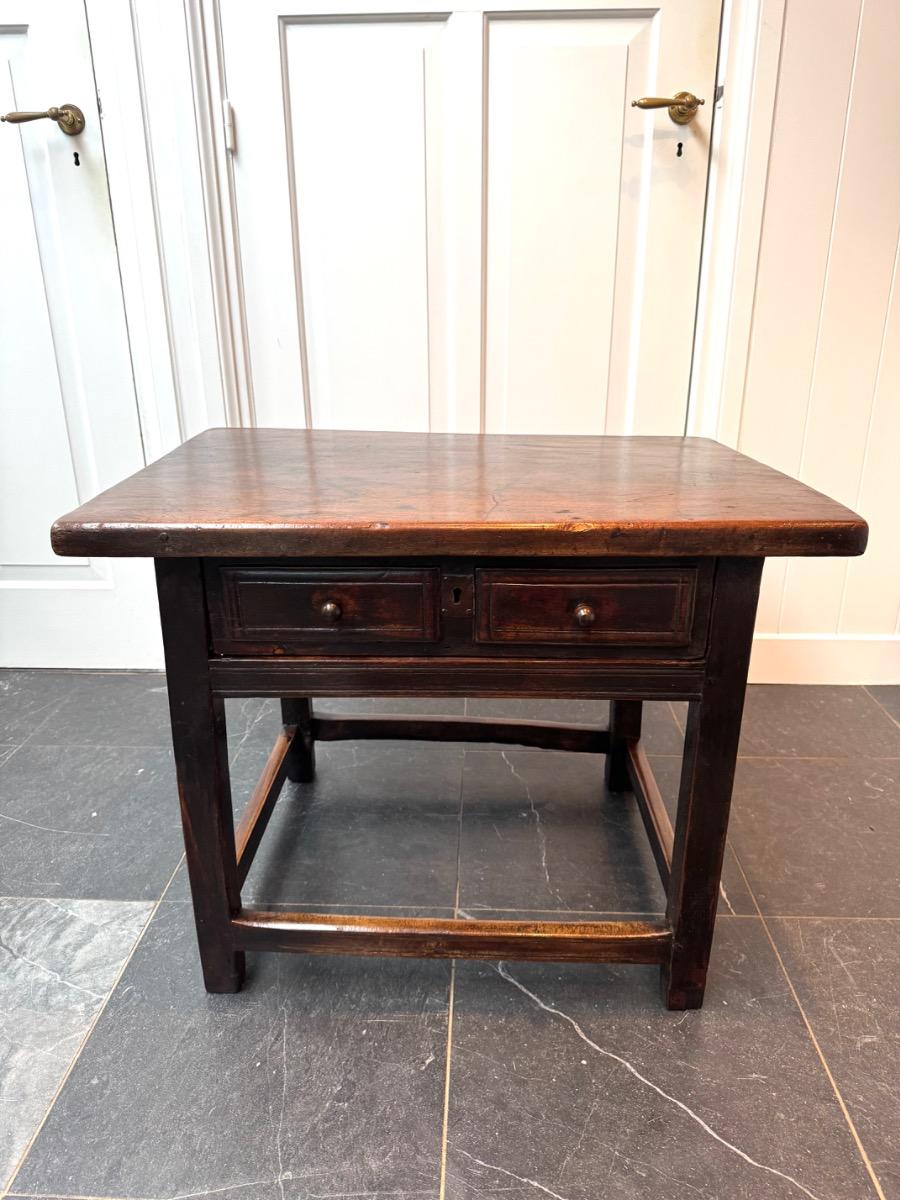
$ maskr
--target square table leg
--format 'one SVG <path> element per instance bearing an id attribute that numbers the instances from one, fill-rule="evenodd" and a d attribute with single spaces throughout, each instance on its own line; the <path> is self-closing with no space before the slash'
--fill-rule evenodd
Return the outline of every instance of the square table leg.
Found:
<path id="1" fill-rule="evenodd" d="M 628 791 L 631 786 L 628 770 L 628 743 L 639 740 L 641 735 L 642 712 L 643 702 L 639 700 L 613 700 L 610 704 L 609 731 L 610 735 L 610 747 L 605 760 L 604 777 L 607 788 L 610 792 L 619 793 Z"/>
<path id="2" fill-rule="evenodd" d="M 668 1009 L 699 1008 L 702 1004 L 716 913 L 757 601 L 763 559 L 718 559 L 709 631 L 707 673 L 701 698 L 690 702 L 678 803 L 666 917 L 673 931 L 672 955 L 662 971 L 663 993 Z"/>
<path id="3" fill-rule="evenodd" d="M 245 954 L 234 950 L 230 918 L 240 910 L 240 889 L 238 880 L 228 761 L 224 702 L 211 692 L 208 668 L 208 636 L 201 561 L 194 559 L 157 560 L 156 566 L 174 750 L 186 854 L 203 975 L 207 992 L 223 993 L 240 991 L 244 975 Z"/>
<path id="4" fill-rule="evenodd" d="M 315 750 L 312 726 L 312 708 L 310 699 L 301 698 L 281 700 L 282 718 L 284 726 L 295 726 L 297 731 L 288 754 L 286 763 L 287 777 L 291 782 L 307 783 L 313 781 L 315 774 Z"/>

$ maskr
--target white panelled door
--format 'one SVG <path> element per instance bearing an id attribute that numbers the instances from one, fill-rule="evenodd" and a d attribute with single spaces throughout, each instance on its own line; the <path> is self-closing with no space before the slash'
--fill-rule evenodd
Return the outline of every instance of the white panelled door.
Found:
<path id="1" fill-rule="evenodd" d="M 0 0 L 0 113 L 74 103 L 84 111 L 87 128 L 77 137 L 66 136 L 52 120 L 0 125 L 0 571 L 0 665 L 103 667 L 159 665 L 161 658 L 152 571 L 147 562 L 55 558 L 48 533 L 53 519 L 143 465 L 143 460 L 84 8 L 72 0 Z"/>
<path id="2" fill-rule="evenodd" d="M 437 8 L 432 1 L 335 0 L 312 11 L 296 0 L 220 0 L 221 39 L 226 87 L 234 118 L 232 181 L 255 421 L 263 425 L 568 433 L 683 433 L 685 423 L 708 164 L 720 0 L 541 0 L 505 0 L 489 10 L 467 4 Z M 707 101 L 691 125 L 675 125 L 665 109 L 645 112 L 630 106 L 636 97 L 691 91 Z"/>

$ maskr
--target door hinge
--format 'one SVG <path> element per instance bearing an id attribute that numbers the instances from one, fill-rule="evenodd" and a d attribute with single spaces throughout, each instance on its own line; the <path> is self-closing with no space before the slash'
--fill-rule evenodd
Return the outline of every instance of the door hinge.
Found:
<path id="1" fill-rule="evenodd" d="M 234 112 L 233 107 L 229 99 L 224 98 L 222 103 L 223 111 L 223 127 L 225 147 L 226 151 L 233 154 L 236 150 L 236 146 Z"/>

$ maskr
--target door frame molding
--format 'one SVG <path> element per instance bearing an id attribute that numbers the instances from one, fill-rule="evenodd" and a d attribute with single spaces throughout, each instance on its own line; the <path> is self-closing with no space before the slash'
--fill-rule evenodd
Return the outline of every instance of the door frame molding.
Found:
<path id="1" fill-rule="evenodd" d="M 218 0 L 183 0 L 189 48 L 199 160 L 206 211 L 206 234 L 223 373 L 223 388 L 230 425 L 253 426 L 255 418 L 248 334 L 240 253 L 240 232 L 235 199 L 231 156 L 224 143 L 224 109 L 227 93 Z"/>
<path id="2" fill-rule="evenodd" d="M 692 369 L 685 434 L 710 437 L 736 448 L 739 438 L 756 294 L 757 274 L 785 19 L 786 0 L 724 0 L 719 61 Z"/>
<path id="3" fill-rule="evenodd" d="M 216 238 L 224 245 L 223 233 L 215 226 L 215 181 L 208 168 L 202 138 L 215 139 L 219 130 L 200 110 L 195 81 L 200 79 L 185 10 L 177 0 L 163 4 L 152 0 L 84 0 L 99 103 L 111 205 L 146 460 L 150 462 L 211 425 L 240 424 L 231 329 Z"/>

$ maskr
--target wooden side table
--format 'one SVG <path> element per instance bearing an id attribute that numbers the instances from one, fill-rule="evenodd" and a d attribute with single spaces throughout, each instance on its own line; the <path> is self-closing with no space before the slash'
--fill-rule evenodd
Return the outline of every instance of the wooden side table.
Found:
<path id="1" fill-rule="evenodd" d="M 700 1007 L 704 995 L 761 570 L 765 555 L 857 555 L 864 551 L 868 530 L 862 518 L 802 484 L 704 438 L 522 437 L 215 428 L 57 521 L 51 539 L 58 554 L 155 557 L 185 845 L 205 984 L 212 993 L 241 988 L 246 950 L 651 963 L 661 964 L 665 1003 L 672 1009 Z M 380 738 L 516 744 L 605 755 L 608 790 L 634 793 L 668 898 L 665 920 L 562 923 L 331 916 L 243 908 L 240 892 L 285 779 L 311 780 L 316 740 Z M 452 718 L 315 716 L 309 696 L 610 697 L 610 728 Z M 224 697 L 280 697 L 285 724 L 235 833 L 227 763 Z M 642 700 L 686 699 L 690 708 L 674 831 L 640 743 Z"/>

